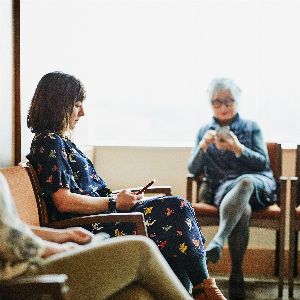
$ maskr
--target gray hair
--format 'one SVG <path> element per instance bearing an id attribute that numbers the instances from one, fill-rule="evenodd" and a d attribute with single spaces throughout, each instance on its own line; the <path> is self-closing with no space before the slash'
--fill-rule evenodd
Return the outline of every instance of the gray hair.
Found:
<path id="1" fill-rule="evenodd" d="M 213 96 L 217 91 L 228 90 L 232 95 L 233 99 L 237 102 L 239 102 L 241 97 L 241 90 L 237 84 L 232 80 L 227 78 L 214 78 L 209 85 L 207 90 L 208 96 L 208 100 L 211 102 Z"/>

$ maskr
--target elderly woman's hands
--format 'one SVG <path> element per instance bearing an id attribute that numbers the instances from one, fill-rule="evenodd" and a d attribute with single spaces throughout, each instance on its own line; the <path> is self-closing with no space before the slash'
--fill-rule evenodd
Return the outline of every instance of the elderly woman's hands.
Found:
<path id="1" fill-rule="evenodd" d="M 215 144 L 218 149 L 223 150 L 231 151 L 238 157 L 242 154 L 244 147 L 239 141 L 236 135 L 231 131 L 230 131 L 228 135 L 224 136 L 223 135 L 221 140 L 217 135 L 217 132 L 214 130 L 208 130 L 203 137 L 199 144 L 200 149 L 204 152 L 206 152 L 209 145 L 211 144 Z"/>
<path id="2" fill-rule="evenodd" d="M 211 144 L 215 144 L 217 139 L 216 131 L 214 130 L 208 130 L 203 137 L 199 144 L 200 149 L 204 152 L 206 152 L 209 145 Z"/>
<path id="3" fill-rule="evenodd" d="M 219 149 L 231 151 L 235 154 L 236 157 L 238 157 L 242 154 L 244 147 L 239 141 L 236 135 L 231 131 L 228 133 L 230 134 L 224 137 L 223 135 L 222 139 L 215 139 L 215 143 L 217 148 Z"/>

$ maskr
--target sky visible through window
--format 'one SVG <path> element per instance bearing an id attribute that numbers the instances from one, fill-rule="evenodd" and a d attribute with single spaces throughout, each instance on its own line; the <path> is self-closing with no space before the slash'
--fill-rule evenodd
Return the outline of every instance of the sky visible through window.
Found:
<path id="1" fill-rule="evenodd" d="M 28 149 L 31 137 L 26 125 L 26 116 L 29 104 L 39 79 L 47 72 L 58 70 L 73 74 L 82 80 L 87 89 L 86 116 L 81 120 L 75 133 L 76 140 L 83 144 L 112 145 L 192 146 L 198 128 L 210 120 L 211 112 L 206 95 L 206 88 L 212 78 L 223 76 L 232 78 L 239 84 L 243 92 L 239 110 L 242 117 L 257 121 L 262 129 L 265 140 L 292 143 L 300 142 L 300 44 L 298 40 L 300 28 L 300 0 L 147 0 L 22 0 L 21 5 L 21 84 L 23 145 Z"/>

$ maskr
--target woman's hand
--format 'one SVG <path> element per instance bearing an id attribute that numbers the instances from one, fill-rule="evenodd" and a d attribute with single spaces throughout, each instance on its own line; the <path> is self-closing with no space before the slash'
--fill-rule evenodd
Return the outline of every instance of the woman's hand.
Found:
<path id="1" fill-rule="evenodd" d="M 221 139 L 217 139 L 215 144 L 218 149 L 226 150 L 231 151 L 238 157 L 242 154 L 244 147 L 239 141 L 236 135 L 231 131 L 230 131 L 228 136 L 221 137 L 223 138 Z"/>
<path id="2" fill-rule="evenodd" d="M 136 195 L 129 190 L 127 188 L 126 190 L 122 190 L 121 192 L 117 194 L 116 203 L 116 207 L 118 211 L 129 211 L 136 203 L 137 202 L 142 199 L 143 195 L 143 194 Z"/>
<path id="3" fill-rule="evenodd" d="M 216 131 L 214 130 L 208 130 L 205 134 L 202 139 L 199 143 L 199 145 L 200 149 L 204 152 L 206 152 L 209 145 L 212 144 L 216 143 Z"/>
<path id="4" fill-rule="evenodd" d="M 58 243 L 62 243 L 71 242 L 83 245 L 84 244 L 90 243 L 94 235 L 94 234 L 82 228 L 78 227 L 76 227 L 72 228 L 64 229 L 58 236 Z"/>
<path id="5" fill-rule="evenodd" d="M 33 232 L 44 240 L 56 243 L 60 243 L 60 244 L 68 242 L 73 242 L 79 244 L 86 244 L 90 242 L 94 235 L 94 234 L 80 227 L 76 227 L 64 229 L 57 229 L 41 227 L 31 226 L 31 228 Z"/>
<path id="6" fill-rule="evenodd" d="M 46 258 L 55 254 L 56 254 L 80 248 L 81 246 L 75 243 L 70 242 L 61 244 L 56 243 L 47 241 L 44 241 L 44 252 L 42 253 L 42 257 L 45 258 Z"/>

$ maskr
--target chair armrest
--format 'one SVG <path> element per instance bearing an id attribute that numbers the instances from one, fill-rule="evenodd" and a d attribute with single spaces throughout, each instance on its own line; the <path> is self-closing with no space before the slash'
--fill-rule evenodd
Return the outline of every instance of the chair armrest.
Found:
<path id="1" fill-rule="evenodd" d="M 72 218 L 53 222 L 46 224 L 47 227 L 60 228 L 65 228 L 77 226 L 89 225 L 95 223 L 110 223 L 117 222 L 130 223 L 134 223 L 137 234 L 147 236 L 146 228 L 144 221 L 144 215 L 139 212 L 134 212 L 130 213 L 115 213 L 107 214 L 89 215 L 77 217 Z"/>
<path id="2" fill-rule="evenodd" d="M 143 193 L 146 194 L 163 194 L 167 196 L 172 196 L 171 190 L 171 186 L 151 186 Z M 132 187 L 134 188 L 129 188 L 132 192 L 136 192 L 143 188 L 141 187 Z M 111 193 L 116 194 L 118 193 L 122 190 L 115 190 Z"/>
<path id="3" fill-rule="evenodd" d="M 172 196 L 171 190 L 171 186 L 151 186 L 143 193 L 146 194 L 163 194 L 167 196 Z M 136 192 L 140 190 L 143 187 L 135 187 L 130 189 L 132 192 Z"/>
<path id="4" fill-rule="evenodd" d="M 186 189 L 186 199 L 190 202 L 192 202 L 193 198 L 193 182 L 195 179 L 194 175 L 190 174 L 187 174 L 186 178 L 187 182 Z"/>
<path id="5" fill-rule="evenodd" d="M 191 203 L 196 202 L 197 202 L 199 188 L 203 181 L 205 177 L 203 175 L 199 175 L 195 176 L 191 174 L 187 174 L 186 178 L 187 182 L 186 189 L 186 196 L 187 200 L 191 202 Z M 196 185 L 196 197 L 193 198 L 193 185 L 194 181 Z"/>
<path id="6" fill-rule="evenodd" d="M 35 276 L 21 277 L 14 279 L 0 282 L 0 299 L 30 299 L 34 293 L 34 295 L 43 295 L 48 294 L 52 295 L 51 299 L 58 299 L 65 300 L 69 299 L 67 295 L 69 289 L 66 283 L 68 277 L 64 274 L 53 274 L 49 275 L 43 275 Z"/>

